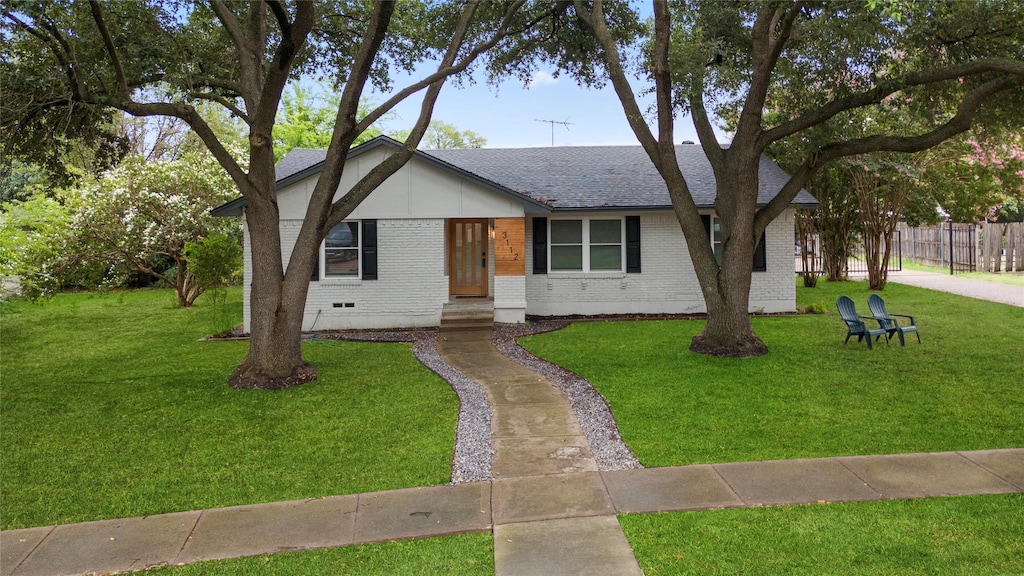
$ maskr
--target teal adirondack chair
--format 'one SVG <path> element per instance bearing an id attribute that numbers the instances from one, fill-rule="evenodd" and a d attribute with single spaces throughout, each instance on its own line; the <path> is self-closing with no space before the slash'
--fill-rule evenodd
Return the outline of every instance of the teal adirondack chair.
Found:
<path id="1" fill-rule="evenodd" d="M 920 335 L 913 316 L 898 314 L 891 314 L 887 313 L 884 301 L 881 297 L 876 294 L 872 294 L 868 300 L 868 305 L 874 319 L 878 322 L 880 327 L 886 331 L 887 341 L 894 334 L 898 335 L 901 346 L 905 346 L 905 333 L 914 333 L 917 337 L 919 343 L 921 343 Z M 896 318 L 902 318 L 906 319 L 902 325 Z M 909 325 L 905 323 L 909 321 Z"/>
<path id="2" fill-rule="evenodd" d="M 868 349 L 872 349 L 872 339 L 876 340 L 882 336 L 888 335 L 884 328 L 869 329 L 863 320 L 874 320 L 874 317 L 860 316 L 856 313 L 854 302 L 848 296 L 841 296 L 837 301 L 837 308 L 842 318 L 848 329 L 844 345 L 847 343 L 852 336 L 857 336 L 857 342 L 866 339 Z M 888 337 L 886 341 L 888 344 Z"/>

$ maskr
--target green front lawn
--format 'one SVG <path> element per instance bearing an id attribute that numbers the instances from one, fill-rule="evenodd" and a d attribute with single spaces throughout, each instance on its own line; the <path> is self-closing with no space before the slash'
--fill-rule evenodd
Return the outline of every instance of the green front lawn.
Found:
<path id="1" fill-rule="evenodd" d="M 619 519 L 646 576 L 677 575 L 716 575 L 720 574 L 876 576 L 919 575 L 997 575 L 1022 574 L 1024 566 L 1024 494 L 853 503 L 624 516 Z"/>
<path id="2" fill-rule="evenodd" d="M 203 296 L 192 311 L 174 307 L 173 293 L 165 290 L 60 295 L 41 304 L 19 301 L 2 303 L 0 414 L 0 514 L 3 529 L 9 529 L 244 504 L 442 484 L 449 480 L 458 406 L 457 398 L 448 385 L 416 361 L 409 345 L 320 341 L 304 344 L 304 356 L 320 368 L 318 381 L 280 392 L 231 390 L 225 379 L 246 353 L 247 342 L 202 342 L 198 340 L 241 321 L 241 292 L 234 288 L 222 306 Z"/>
<path id="3" fill-rule="evenodd" d="M 861 314 L 868 314 L 866 282 L 822 283 L 815 289 L 798 288 L 798 304 L 825 303 L 832 312 L 826 315 L 755 317 L 752 325 L 772 351 L 764 357 L 743 359 L 710 358 L 688 351 L 690 339 L 702 329 L 703 320 L 575 323 L 565 330 L 525 338 L 522 343 L 532 352 L 587 378 L 608 400 L 628 445 L 646 466 L 656 466 L 851 455 L 1024 447 L 1024 395 L 1021 391 L 1020 339 L 1024 334 L 1024 309 L 890 283 L 883 294 L 890 312 L 916 315 L 923 344 L 912 337 L 905 348 L 879 341 L 872 352 L 854 341 L 844 346 L 845 327 L 834 311 L 836 298 L 844 293 L 854 299 Z"/>

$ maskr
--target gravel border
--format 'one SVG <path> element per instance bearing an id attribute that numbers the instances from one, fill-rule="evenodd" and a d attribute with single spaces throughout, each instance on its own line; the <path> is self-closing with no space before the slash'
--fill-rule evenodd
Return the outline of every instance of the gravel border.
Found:
<path id="1" fill-rule="evenodd" d="M 494 452 L 491 442 L 491 408 L 484 390 L 479 384 L 445 362 L 437 349 L 438 332 L 423 332 L 415 335 L 413 342 L 413 353 L 419 361 L 446 381 L 458 395 L 460 403 L 451 479 L 451 484 L 458 484 L 492 480 L 491 462 Z"/>
<path id="2" fill-rule="evenodd" d="M 411 342 L 416 359 L 447 382 L 457 394 L 460 403 L 451 479 L 451 484 L 493 480 L 491 465 L 494 450 L 491 443 L 491 408 L 484 389 L 473 380 L 446 363 L 437 349 L 438 329 L 404 330 L 361 330 L 325 331 L 308 334 L 311 339 L 327 339 L 384 342 Z M 535 356 L 518 344 L 517 338 L 561 329 L 571 324 L 570 320 L 535 320 L 527 324 L 509 324 L 495 323 L 492 342 L 499 352 L 519 364 L 544 376 L 565 394 L 589 443 L 600 471 L 636 469 L 644 467 L 622 440 L 618 426 L 606 401 L 589 382 L 577 374 Z"/>
<path id="3" fill-rule="evenodd" d="M 620 432 L 611 410 L 606 401 L 587 380 L 571 371 L 537 357 L 518 344 L 517 338 L 561 329 L 569 325 L 568 321 L 558 320 L 554 321 L 536 321 L 529 324 L 495 324 L 493 339 L 494 345 L 502 354 L 523 366 L 540 374 L 557 386 L 566 395 L 589 443 L 601 471 L 624 470 L 644 467 L 622 440 Z"/>

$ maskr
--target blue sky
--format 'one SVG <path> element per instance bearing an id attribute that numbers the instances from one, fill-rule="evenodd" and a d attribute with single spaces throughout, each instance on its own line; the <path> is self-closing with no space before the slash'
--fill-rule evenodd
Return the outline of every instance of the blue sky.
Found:
<path id="1" fill-rule="evenodd" d="M 538 120 L 551 120 L 571 123 L 567 126 L 553 125 L 554 146 L 632 145 L 638 142 L 628 124 L 618 99 L 610 85 L 599 90 L 580 87 L 568 76 L 553 77 L 549 71 L 538 71 L 526 88 L 519 81 L 508 80 L 495 87 L 482 81 L 461 86 L 446 82 L 435 107 L 433 118 L 452 124 L 462 130 L 470 130 L 487 139 L 487 147 L 495 148 L 551 146 L 552 142 L 552 125 Z M 422 96 L 417 93 L 395 108 L 396 116 L 387 122 L 386 129 L 409 129 L 417 117 Z M 681 117 L 676 120 L 675 141 L 698 140 L 689 117 Z M 651 99 L 642 99 L 641 107 L 646 110 Z M 633 89 L 640 90 L 644 86 L 637 81 Z M 379 102 L 384 99 L 379 96 L 370 96 Z M 396 83 L 400 88 L 409 82 Z M 719 140 L 728 140 L 719 133 Z"/>

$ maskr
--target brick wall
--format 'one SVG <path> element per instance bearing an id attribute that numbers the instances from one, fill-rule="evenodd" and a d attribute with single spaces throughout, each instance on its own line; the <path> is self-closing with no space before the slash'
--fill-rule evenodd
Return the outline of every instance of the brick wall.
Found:
<path id="1" fill-rule="evenodd" d="M 672 211 L 641 212 L 641 273 L 568 273 L 532 275 L 532 218 L 526 221 L 526 276 L 493 276 L 493 258 L 489 258 L 490 290 L 495 299 L 497 321 L 521 321 L 524 313 L 540 315 L 651 313 L 704 313 L 705 305 L 677 222 Z M 438 326 L 443 305 L 448 299 L 448 279 L 445 269 L 445 219 L 378 219 L 379 279 L 373 282 L 354 279 L 326 279 L 310 283 L 303 329 L 324 329 Z M 793 269 L 793 210 L 787 210 L 767 228 L 766 239 L 768 272 L 754 272 L 749 311 L 776 312 L 792 311 L 795 306 L 795 283 Z M 285 264 L 302 222 L 298 220 L 287 220 L 280 223 Z M 244 286 L 244 319 L 247 332 L 250 326 L 250 286 Z M 251 255 L 247 249 L 243 258 L 247 278 L 251 278 Z M 608 213 L 607 217 L 623 217 L 626 213 Z M 245 230 L 245 246 L 249 246 L 248 229 Z M 334 304 L 348 304 L 352 307 L 335 308 Z"/>
<path id="2" fill-rule="evenodd" d="M 672 211 L 641 212 L 641 257 L 642 273 L 557 273 L 542 275 L 532 274 L 532 219 L 527 217 L 527 275 L 526 279 L 527 313 L 538 315 L 652 313 L 696 313 L 705 311 L 705 304 L 677 221 Z M 770 225 L 766 235 L 766 246 L 768 254 L 768 271 L 754 273 L 749 311 L 777 312 L 794 310 L 795 301 L 795 284 L 793 272 L 793 211 L 788 211 Z M 623 217 L 626 213 L 601 213 L 609 217 Z"/>
<path id="3" fill-rule="evenodd" d="M 303 325 L 303 330 L 437 326 L 440 321 L 441 308 L 448 298 L 448 280 L 444 270 L 444 219 L 397 219 L 393 220 L 378 220 L 378 280 L 365 280 L 342 278 L 323 279 L 310 283 Z M 298 219 L 281 221 L 282 247 L 286 266 L 288 256 L 297 237 L 301 223 Z M 248 287 L 246 287 L 246 327 L 248 331 Z M 245 265 L 250 271 L 251 261 L 247 250 Z M 338 308 L 336 304 L 353 306 Z"/>

